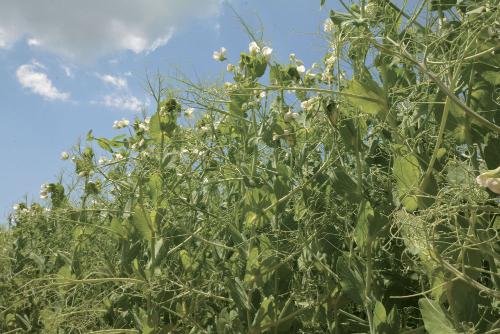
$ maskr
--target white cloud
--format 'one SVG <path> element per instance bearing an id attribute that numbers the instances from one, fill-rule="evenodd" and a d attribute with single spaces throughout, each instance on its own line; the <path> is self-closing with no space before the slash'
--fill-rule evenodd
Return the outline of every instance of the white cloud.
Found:
<path id="1" fill-rule="evenodd" d="M 124 78 L 113 76 L 108 74 L 102 75 L 98 73 L 97 72 L 97 77 L 102 81 L 108 84 L 110 84 L 114 86 L 119 89 L 123 89 L 127 88 L 127 80 Z"/>
<path id="2" fill-rule="evenodd" d="M 47 74 L 41 71 L 45 68 L 43 65 L 35 61 L 30 64 L 26 64 L 22 65 L 17 69 L 16 74 L 18 80 L 21 85 L 25 88 L 29 89 L 34 93 L 43 97 L 48 100 L 67 100 L 70 95 L 69 93 L 61 92 L 53 85 L 51 80 L 48 78 Z"/>
<path id="3" fill-rule="evenodd" d="M 118 51 L 127 50 L 137 53 L 153 51 L 168 42 L 175 30 L 196 19 L 209 18 L 218 15 L 223 0 L 129 0 L 125 2 L 121 0 L 54 0 L 49 2 L 36 0 L 24 0 L 22 1 L 0 1 L 0 47 L 7 47 L 17 40 L 29 36 L 31 40 L 39 42 L 38 46 L 52 52 L 84 62 Z"/>
<path id="4" fill-rule="evenodd" d="M 38 39 L 34 38 L 30 38 L 27 40 L 27 44 L 30 46 L 37 46 L 41 45 L 41 43 Z"/>
<path id="5" fill-rule="evenodd" d="M 136 112 L 140 112 L 148 104 L 141 101 L 135 96 L 119 95 L 105 95 L 101 103 L 105 105 L 112 108 L 132 111 Z"/>
<path id="6" fill-rule="evenodd" d="M 13 30 L 8 30 L 0 25 L 0 48 L 9 48 L 16 38 L 14 36 L 18 33 Z M 2 14 L 4 13 L 0 13 L 0 15 Z"/>

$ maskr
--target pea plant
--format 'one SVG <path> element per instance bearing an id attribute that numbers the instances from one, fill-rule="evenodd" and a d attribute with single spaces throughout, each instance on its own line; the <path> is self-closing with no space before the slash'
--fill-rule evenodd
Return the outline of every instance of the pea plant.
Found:
<path id="1" fill-rule="evenodd" d="M 116 137 L 102 138 L 89 131 L 86 140 L 60 157 L 75 166 L 74 183 L 55 182 L 42 185 L 40 203 L 19 203 L 10 217 L 10 227 L 0 233 L 0 331 L 4 333 L 371 333 L 500 333 L 499 285 L 500 173 L 500 30 L 498 2 L 492 0 L 338 1 L 345 11 L 330 11 L 321 33 L 329 45 L 323 57 L 308 66 L 294 53 L 286 64 L 274 61 L 272 46 L 249 30 L 249 49 L 237 57 L 233 50 L 221 48 L 212 55 L 233 78 L 229 82 L 207 86 L 176 78 L 182 89 L 169 89 L 170 82 L 160 76 L 147 82 L 156 107 L 150 117 L 115 121 Z"/>

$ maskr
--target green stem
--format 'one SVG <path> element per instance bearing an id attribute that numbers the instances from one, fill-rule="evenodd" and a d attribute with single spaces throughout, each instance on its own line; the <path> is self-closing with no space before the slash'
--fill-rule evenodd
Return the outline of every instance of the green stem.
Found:
<path id="1" fill-rule="evenodd" d="M 450 99 L 448 96 L 446 99 L 442 117 L 438 134 L 434 149 L 429 163 L 423 178 L 418 188 L 423 192 L 427 185 L 430 179 L 438 153 L 443 141 L 444 133 L 446 126 L 447 119 L 449 114 L 450 106 Z M 452 80 L 451 86 L 453 90 L 455 80 Z"/>
<path id="2" fill-rule="evenodd" d="M 371 297 L 372 291 L 372 272 L 373 268 L 372 253 L 372 239 L 368 237 L 367 244 L 366 254 L 367 260 L 366 268 L 365 289 L 365 305 L 370 331 L 371 334 L 375 334 L 375 329 L 373 319 L 373 305 Z"/>

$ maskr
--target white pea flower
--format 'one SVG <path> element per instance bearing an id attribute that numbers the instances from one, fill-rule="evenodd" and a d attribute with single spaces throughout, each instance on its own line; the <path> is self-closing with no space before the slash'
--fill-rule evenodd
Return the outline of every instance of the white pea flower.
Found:
<path id="1" fill-rule="evenodd" d="M 227 49 L 223 47 L 221 47 L 219 51 L 214 51 L 213 54 L 213 59 L 217 61 L 222 61 L 226 60 L 226 57 Z"/>
<path id="2" fill-rule="evenodd" d="M 261 91 L 259 95 L 260 98 L 262 99 L 266 97 L 266 91 Z"/>
<path id="3" fill-rule="evenodd" d="M 145 123 L 139 123 L 138 127 L 144 131 L 148 131 L 149 130 L 149 126 L 148 124 L 144 122 Z"/>
<path id="4" fill-rule="evenodd" d="M 301 74 L 305 73 L 306 69 L 304 65 L 300 65 L 296 67 L 297 71 Z"/>
<path id="5" fill-rule="evenodd" d="M 48 183 L 45 183 L 41 185 L 40 190 L 40 198 L 43 199 L 47 199 L 48 197 L 48 189 L 49 187 Z"/>
<path id="6" fill-rule="evenodd" d="M 493 170 L 489 170 L 481 174 L 476 178 L 476 182 L 481 186 L 489 188 L 492 192 L 499 194 L 500 194 L 500 166 Z"/>
<path id="7" fill-rule="evenodd" d="M 147 117 L 144 119 L 144 123 L 149 125 L 150 123 L 151 117 Z"/>
<path id="8" fill-rule="evenodd" d="M 305 111 L 309 111 L 313 109 L 317 104 L 320 100 L 320 98 L 318 97 L 313 97 L 309 99 L 301 102 L 301 108 Z"/>
<path id="9" fill-rule="evenodd" d="M 69 155 L 68 153 L 63 151 L 61 154 L 61 160 L 68 160 L 70 156 Z"/>
<path id="10" fill-rule="evenodd" d="M 296 57 L 295 53 L 291 53 L 289 56 L 289 58 L 291 62 L 295 62 L 296 58 Z"/>
<path id="11" fill-rule="evenodd" d="M 497 194 L 500 194 L 500 178 L 491 178 L 493 179 L 489 179 L 487 183 L 487 187 L 493 192 Z"/>
<path id="12" fill-rule="evenodd" d="M 103 165 L 107 163 L 109 160 L 105 157 L 100 157 L 98 161 L 99 166 L 100 165 Z"/>
<path id="13" fill-rule="evenodd" d="M 337 60 L 337 59 L 336 55 L 332 53 L 326 60 L 327 61 L 325 61 L 327 65 L 334 65 Z"/>
<path id="14" fill-rule="evenodd" d="M 300 102 L 300 107 L 305 110 L 309 109 L 309 100 L 305 100 L 305 101 Z"/>
<path id="15" fill-rule="evenodd" d="M 269 61 L 270 60 L 273 49 L 269 47 L 268 48 L 267 46 L 262 49 L 262 53 L 264 57 L 267 60 L 265 61 Z"/>
<path id="16" fill-rule="evenodd" d="M 124 119 L 120 120 L 114 121 L 113 126 L 114 129 L 120 129 L 126 127 L 130 124 L 130 121 L 126 119 Z"/>
<path id="17" fill-rule="evenodd" d="M 234 65 L 229 63 L 226 68 L 227 72 L 233 72 L 234 70 Z"/>
<path id="18" fill-rule="evenodd" d="M 123 159 L 123 155 L 119 153 L 115 153 L 114 155 L 113 153 L 113 159 L 115 160 L 119 160 Z"/>
<path id="19" fill-rule="evenodd" d="M 324 21 L 323 28 L 324 32 L 332 32 L 334 30 L 334 26 L 333 21 L 329 18 L 328 18 Z"/>
<path id="20" fill-rule="evenodd" d="M 187 108 L 184 112 L 184 115 L 186 119 L 191 120 L 193 118 L 193 114 L 195 110 L 194 108 L 190 107 L 191 108 Z"/>
<path id="21" fill-rule="evenodd" d="M 256 42 L 255 41 L 251 41 L 253 42 L 249 43 L 249 51 L 251 55 L 255 55 L 260 52 L 260 48 Z"/>
<path id="22" fill-rule="evenodd" d="M 288 112 L 284 114 L 284 121 L 288 123 L 289 122 L 297 118 L 298 116 L 298 114 L 294 112 L 293 112 L 290 108 Z"/>
<path id="23" fill-rule="evenodd" d="M 229 90 L 230 89 L 234 88 L 233 87 L 233 84 L 230 82 L 225 82 L 224 84 L 224 88 Z"/>

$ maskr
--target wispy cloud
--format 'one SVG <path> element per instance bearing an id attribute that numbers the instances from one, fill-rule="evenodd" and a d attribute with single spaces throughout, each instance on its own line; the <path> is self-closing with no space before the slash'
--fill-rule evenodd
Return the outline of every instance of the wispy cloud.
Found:
<path id="1" fill-rule="evenodd" d="M 70 69 L 72 68 L 66 65 L 61 65 L 61 67 L 65 74 L 68 78 L 72 78 L 74 77 L 74 73 L 72 69 Z"/>
<path id="2" fill-rule="evenodd" d="M 23 87 L 38 95 L 39 95 L 48 100 L 68 100 L 71 94 L 59 91 L 48 77 L 46 73 L 42 72 L 45 68 L 43 65 L 35 61 L 30 64 L 20 65 L 16 71 L 16 75 L 19 82 Z"/>
<path id="3" fill-rule="evenodd" d="M 117 76 L 113 76 L 108 74 L 104 74 L 104 75 L 97 73 L 96 76 L 102 81 L 115 87 L 119 89 L 123 89 L 127 88 L 128 84 L 126 79 Z"/>
<path id="4" fill-rule="evenodd" d="M 143 102 L 136 97 L 131 95 L 118 95 L 115 94 L 111 95 L 105 95 L 101 103 L 107 106 L 112 108 L 132 111 L 136 112 L 140 112 L 148 104 Z"/>

